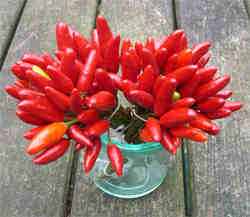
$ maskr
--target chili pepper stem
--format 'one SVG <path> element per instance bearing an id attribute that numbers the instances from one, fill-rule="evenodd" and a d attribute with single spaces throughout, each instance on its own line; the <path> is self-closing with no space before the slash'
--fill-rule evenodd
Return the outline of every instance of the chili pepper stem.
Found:
<path id="1" fill-rule="evenodd" d="M 119 110 L 121 105 L 118 99 L 117 104 L 117 105 L 115 109 L 109 117 L 108 120 L 110 121 Z"/>
<path id="2" fill-rule="evenodd" d="M 110 129 L 108 129 L 107 134 L 108 142 L 108 146 L 111 146 L 112 144 L 110 132 Z"/>
<path id="3" fill-rule="evenodd" d="M 65 123 L 68 129 L 72 124 L 79 122 L 78 121 L 78 119 L 76 118 L 67 122 L 65 122 Z"/>
<path id="4" fill-rule="evenodd" d="M 133 115 L 140 120 L 144 122 L 146 122 L 146 120 L 136 113 L 135 109 L 133 106 L 131 109 L 132 115 Z"/>

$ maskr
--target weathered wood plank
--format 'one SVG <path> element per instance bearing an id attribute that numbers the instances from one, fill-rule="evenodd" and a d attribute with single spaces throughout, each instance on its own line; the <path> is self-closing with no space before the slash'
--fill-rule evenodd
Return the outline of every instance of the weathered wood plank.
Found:
<path id="1" fill-rule="evenodd" d="M 248 15 L 249 20 L 250 18 L 250 0 L 244 0 L 245 5 Z"/>
<path id="2" fill-rule="evenodd" d="M 179 28 L 183 28 L 186 32 L 190 40 L 190 46 L 200 41 L 211 41 L 213 45 L 211 50 L 212 56 L 211 63 L 219 66 L 220 74 L 230 74 L 232 79 L 230 86 L 233 90 L 233 100 L 241 101 L 245 104 L 243 109 L 222 121 L 218 121 L 221 131 L 220 135 L 209 138 L 209 142 L 205 144 L 192 144 L 190 147 L 193 181 L 193 189 L 195 192 L 194 204 L 196 204 L 193 216 L 215 216 L 224 216 L 241 217 L 250 216 L 250 205 L 249 201 L 250 191 L 250 178 L 249 174 L 250 168 L 249 146 L 250 136 L 250 127 L 249 122 L 250 118 L 249 89 L 250 76 L 249 72 L 250 64 L 249 60 L 250 56 L 250 36 L 249 29 L 250 23 L 245 9 L 243 0 L 235 0 L 207 1 L 203 0 L 195 1 L 176 0 L 177 6 L 177 15 Z"/>
<path id="3" fill-rule="evenodd" d="M 113 198 L 105 194 L 96 188 L 89 176 L 83 173 L 82 157 L 80 157 L 80 164 L 78 167 L 75 190 L 72 209 L 72 216 L 76 217 L 85 216 L 90 216 L 100 217 L 104 216 L 109 217 L 127 216 L 146 217 L 161 217 L 165 216 L 182 217 L 184 216 L 184 204 L 183 181 L 181 159 L 181 152 L 178 153 L 176 157 L 171 157 L 168 174 L 167 178 L 161 186 L 154 192 L 149 195 L 139 199 L 133 200 L 128 200 Z M 173 18 L 171 1 L 151 1 L 147 0 L 137 1 L 125 0 L 121 1 L 109 0 L 102 0 L 100 11 L 108 20 L 113 32 L 121 34 L 122 38 L 129 37 L 134 41 L 137 40 L 144 40 L 150 36 L 158 38 L 161 38 L 165 36 L 173 30 Z"/>
<path id="4" fill-rule="evenodd" d="M 0 22 L 0 69 L 1 67 L 4 59 L 5 53 L 6 53 L 14 30 L 20 16 L 21 11 L 25 3 L 25 0 L 10 0 L 6 1 L 1 1 L 0 4 L 0 13 L 1 17 Z"/>
<path id="5" fill-rule="evenodd" d="M 25 153 L 26 140 L 22 138 L 22 133 L 31 126 L 24 125 L 15 115 L 16 105 L 15 100 L 7 95 L 2 87 L 13 82 L 14 78 L 9 69 L 11 64 L 20 58 L 21 54 L 28 51 L 40 53 L 47 52 L 53 53 L 53 51 L 56 47 L 55 34 L 56 23 L 60 21 L 65 21 L 86 35 L 89 35 L 94 20 L 96 9 L 96 1 L 88 0 L 84 1 L 78 0 L 73 0 L 69 1 L 65 0 L 60 1 L 54 0 L 49 1 L 31 0 L 27 3 L 17 30 L 12 44 L 10 48 L 0 76 L 0 83 L 1 87 L 0 94 L 0 175 L 0 204 L 1 216 L 9 217 L 18 216 L 32 217 L 49 216 L 61 216 L 61 210 L 63 207 L 63 198 L 66 176 L 66 169 L 70 156 L 69 152 L 64 157 L 49 165 L 40 167 L 32 164 L 32 158 Z"/>

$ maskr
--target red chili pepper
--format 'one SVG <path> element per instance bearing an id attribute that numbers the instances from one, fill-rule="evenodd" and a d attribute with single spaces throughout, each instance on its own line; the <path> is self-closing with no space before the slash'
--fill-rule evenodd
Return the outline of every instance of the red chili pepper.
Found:
<path id="1" fill-rule="evenodd" d="M 234 111 L 239 110 L 243 105 L 243 104 L 239 102 L 235 102 L 228 100 L 227 100 L 224 105 L 224 108 L 229 109 L 233 112 Z"/>
<path id="2" fill-rule="evenodd" d="M 59 60 L 61 61 L 64 55 L 64 51 L 60 50 L 56 50 L 55 52 L 54 50 L 54 54 L 58 59 Z"/>
<path id="3" fill-rule="evenodd" d="M 140 64 L 140 59 L 136 52 L 133 48 L 129 48 L 129 49 L 121 58 L 122 75 L 122 79 L 127 80 L 125 79 L 135 82 L 137 81 L 137 77 L 140 71 L 140 67 L 141 63 Z"/>
<path id="4" fill-rule="evenodd" d="M 171 104 L 170 108 L 172 109 L 179 108 L 184 108 L 182 107 L 188 108 L 194 105 L 196 101 L 195 100 L 194 98 L 190 97 L 184 97 L 186 98 L 182 98 Z"/>
<path id="5" fill-rule="evenodd" d="M 69 140 L 65 139 L 62 139 L 57 143 L 40 154 L 41 155 L 36 156 L 32 162 L 36 164 L 46 164 L 52 162 L 56 160 L 65 154 L 68 149 L 70 144 Z"/>
<path id="6" fill-rule="evenodd" d="M 207 53 L 201 57 L 198 61 L 197 64 L 199 68 L 201 68 L 205 67 L 205 66 L 208 62 L 211 57 L 211 54 L 209 53 Z"/>
<path id="7" fill-rule="evenodd" d="M 5 90 L 8 94 L 17 99 L 21 99 L 19 95 L 19 93 L 23 88 L 18 87 L 14 86 L 7 85 L 5 88 Z"/>
<path id="8" fill-rule="evenodd" d="M 158 38 L 153 39 L 155 40 L 155 51 L 157 52 L 160 48 L 162 40 Z"/>
<path id="9" fill-rule="evenodd" d="M 143 90 L 147 92 L 151 92 L 151 91 L 153 87 L 155 78 L 155 74 L 152 66 L 151 65 L 147 65 L 149 66 L 145 67 L 144 71 L 139 75 L 138 80 L 138 89 Z"/>
<path id="10" fill-rule="evenodd" d="M 164 69 L 163 68 L 167 60 L 168 56 L 168 52 L 166 48 L 160 48 L 162 49 L 158 49 L 155 53 L 155 57 L 158 65 L 160 69 Z"/>
<path id="11" fill-rule="evenodd" d="M 230 81 L 230 76 L 220 76 L 198 87 L 194 95 L 194 98 L 198 101 L 204 100 L 211 96 L 215 95 L 215 94 L 226 86 Z"/>
<path id="12" fill-rule="evenodd" d="M 100 86 L 96 80 L 94 80 L 94 82 L 92 84 L 92 89 L 87 93 L 90 95 L 96 94 L 98 92 L 102 90 L 100 87 Z"/>
<path id="13" fill-rule="evenodd" d="M 191 48 L 192 50 L 192 54 L 193 64 L 196 64 L 202 56 L 206 54 L 208 51 L 211 45 L 211 43 L 209 42 L 201 42 L 195 45 Z"/>
<path id="14" fill-rule="evenodd" d="M 46 66 L 51 65 L 55 67 L 59 67 L 60 64 L 59 61 L 52 57 L 50 54 L 46 53 L 41 56 L 41 58 L 43 58 L 46 64 Z"/>
<path id="15" fill-rule="evenodd" d="M 175 78 L 177 81 L 178 85 L 181 85 L 189 81 L 190 80 L 191 80 L 198 68 L 196 65 L 188 65 L 190 66 L 185 66 L 175 70 L 175 71 L 172 72 L 166 75 L 166 77 L 171 78 Z"/>
<path id="16" fill-rule="evenodd" d="M 28 82 L 24 80 L 16 80 L 12 83 L 15 85 L 20 88 L 30 88 Z"/>
<path id="17" fill-rule="evenodd" d="M 160 120 L 160 124 L 165 127 L 168 128 L 176 127 L 190 122 L 196 119 L 197 118 L 197 114 L 193 109 L 187 108 L 177 108 L 169 111 L 162 116 L 161 116 Z"/>
<path id="18" fill-rule="evenodd" d="M 82 72 L 80 72 L 77 84 L 77 88 L 81 91 L 83 92 L 87 92 L 91 90 L 93 81 L 94 81 L 95 75 L 96 66 L 97 62 L 97 55 L 96 50 L 91 50 L 87 58 L 86 63 Z"/>
<path id="19" fill-rule="evenodd" d="M 77 118 L 79 122 L 87 124 L 96 122 L 97 121 L 100 119 L 99 114 L 96 110 L 92 109 L 87 109 L 89 110 L 85 110 L 80 113 L 77 117 Z"/>
<path id="20" fill-rule="evenodd" d="M 226 117 L 231 115 L 232 111 L 230 109 L 222 107 L 222 108 L 219 109 L 213 112 L 205 113 L 204 114 L 207 118 L 212 119 L 218 119 Z"/>
<path id="21" fill-rule="evenodd" d="M 63 73 L 56 68 L 53 68 L 55 67 L 49 65 L 47 68 L 47 72 L 56 85 L 55 86 L 56 89 L 64 93 L 71 93 L 72 89 L 74 88 L 74 84 L 73 84 L 72 80 Z"/>
<path id="22" fill-rule="evenodd" d="M 19 65 L 15 63 L 15 65 L 14 63 L 11 67 L 11 70 L 16 77 L 22 80 L 27 80 L 25 73 L 25 72 L 21 67 L 20 65 L 19 67 Z"/>
<path id="23" fill-rule="evenodd" d="M 58 49 L 63 51 L 68 48 L 71 48 L 75 50 L 75 46 L 73 38 L 70 33 L 70 31 L 68 25 L 65 23 L 61 22 L 56 24 L 56 37 Z"/>
<path id="24" fill-rule="evenodd" d="M 160 116 L 164 114 L 170 107 L 173 99 L 174 92 L 176 88 L 177 84 L 177 81 L 173 78 L 166 78 L 162 84 L 161 85 L 156 95 L 156 99 L 154 105 L 154 111 L 155 115 Z"/>
<path id="25" fill-rule="evenodd" d="M 19 109 L 16 112 L 16 114 L 23 122 L 34 125 L 43 125 L 48 124 L 48 121 L 46 121 L 37 117 L 32 114 L 28 112 L 23 111 Z"/>
<path id="26" fill-rule="evenodd" d="M 197 70 L 191 80 L 186 83 L 187 84 L 182 85 L 179 89 L 179 93 L 180 93 L 182 97 L 192 97 L 196 90 L 199 85 L 200 80 L 200 76 L 197 72 Z"/>
<path id="27" fill-rule="evenodd" d="M 16 61 L 16 64 L 20 67 L 23 72 L 27 71 L 28 70 L 32 70 L 33 64 L 28 63 L 26 62 L 20 61 Z M 25 78 L 22 80 L 27 80 Z"/>
<path id="28" fill-rule="evenodd" d="M 66 85 L 69 85 L 69 81 L 68 80 L 70 80 L 72 84 L 76 82 L 78 74 L 77 74 L 75 70 L 73 70 L 73 67 L 75 63 L 76 57 L 76 53 L 73 49 L 69 48 L 68 47 L 65 51 L 64 55 L 61 61 L 61 65 L 60 70 L 65 76 L 66 77 L 67 77 L 67 81 Z M 59 77 L 56 78 L 60 80 L 58 81 L 62 81 L 59 78 Z M 66 81 L 65 77 L 64 80 Z M 60 77 L 62 77 L 61 75 Z"/>
<path id="29" fill-rule="evenodd" d="M 137 84 L 129 80 L 122 80 L 121 87 L 121 89 L 125 95 L 126 96 L 128 96 L 129 92 L 133 90 L 137 90 L 138 88 Z"/>
<path id="30" fill-rule="evenodd" d="M 68 111 L 70 108 L 70 97 L 62 93 L 51 87 L 45 87 L 45 92 L 47 97 L 59 110 L 64 111 Z"/>
<path id="31" fill-rule="evenodd" d="M 109 143 L 107 150 L 107 154 L 113 168 L 118 176 L 121 176 L 123 171 L 122 172 L 123 168 L 123 162 L 122 153 L 119 148 L 119 147 L 111 143 Z"/>
<path id="32" fill-rule="evenodd" d="M 119 55 L 120 39 L 120 35 L 114 35 L 108 42 L 105 47 L 104 56 L 104 60 L 107 70 L 111 72 L 117 73 L 119 69 Z"/>
<path id="33" fill-rule="evenodd" d="M 136 41 L 135 44 L 135 49 L 137 53 L 137 54 L 140 58 L 141 60 L 142 58 L 142 51 L 143 47 L 144 47 L 142 42 L 140 41 Z"/>
<path id="34" fill-rule="evenodd" d="M 209 134 L 216 135 L 219 133 L 219 128 L 216 124 L 211 121 L 206 117 L 203 115 L 199 113 L 197 113 L 197 118 L 193 121 L 192 121 L 189 123 L 192 127 L 200 129 L 205 131 L 209 133 Z"/>
<path id="35" fill-rule="evenodd" d="M 36 72 L 32 70 L 27 70 L 26 72 L 26 76 L 31 84 L 38 88 L 40 91 L 44 92 L 44 88 L 47 86 L 49 86 L 54 87 L 55 85 L 53 81 L 48 79 Z"/>
<path id="36" fill-rule="evenodd" d="M 178 137 L 190 139 L 190 140 L 198 142 L 205 142 L 209 139 L 208 138 L 207 134 L 203 131 L 197 128 L 195 128 L 188 126 L 182 126 L 178 127 L 172 128 L 171 127 L 170 132 L 173 136 L 177 136 Z"/>
<path id="37" fill-rule="evenodd" d="M 174 71 L 176 68 L 177 63 L 178 59 L 178 54 L 174 54 L 168 58 L 166 63 L 163 69 L 163 75 L 166 75 Z"/>
<path id="38" fill-rule="evenodd" d="M 155 52 L 155 42 L 153 38 L 151 37 L 150 37 L 146 40 L 145 44 L 145 48 L 149 49 L 152 53 L 153 55 Z"/>
<path id="39" fill-rule="evenodd" d="M 165 76 L 161 75 L 159 75 L 155 80 L 153 88 L 153 95 L 156 96 L 160 87 L 166 78 Z"/>
<path id="40" fill-rule="evenodd" d="M 89 54 L 89 53 L 93 47 L 89 41 L 81 34 L 78 32 L 74 32 L 73 37 L 75 43 L 77 48 L 77 52 L 82 62 L 85 62 L 86 59 Z"/>
<path id="41" fill-rule="evenodd" d="M 76 86 L 79 74 L 83 71 L 85 65 L 80 61 L 76 59 L 74 64 L 72 68 L 73 71 L 75 71 L 71 73 L 75 76 L 75 81 L 73 82 Z"/>
<path id="42" fill-rule="evenodd" d="M 94 29 L 92 32 L 92 44 L 95 49 L 96 49 L 97 53 L 97 59 L 98 59 L 97 63 L 97 67 L 105 68 L 104 62 L 103 58 L 101 54 L 101 49 L 100 40 L 98 34 L 97 29 Z"/>
<path id="43" fill-rule="evenodd" d="M 107 42 L 112 38 L 112 34 L 109 27 L 107 20 L 102 15 L 98 15 L 96 19 L 96 22 L 97 30 L 100 42 L 101 49 L 101 53 L 103 57 L 104 55 L 104 54 Z"/>
<path id="44" fill-rule="evenodd" d="M 159 74 L 159 69 L 157 64 L 156 59 L 154 55 L 151 51 L 152 50 L 150 50 L 146 48 L 142 48 L 141 55 L 143 65 L 143 69 L 148 65 L 152 65 L 156 78 Z"/>
<path id="45" fill-rule="evenodd" d="M 78 142 L 75 146 L 75 150 L 78 151 L 86 147 L 86 146 L 79 143 Z"/>
<path id="46" fill-rule="evenodd" d="M 77 75 L 83 70 L 85 65 L 80 61 L 77 59 L 75 60 L 74 69 L 77 73 Z"/>
<path id="47" fill-rule="evenodd" d="M 78 113 L 82 112 L 84 104 L 83 101 L 83 97 L 81 95 L 80 91 L 78 89 L 74 88 L 71 93 L 70 98 L 70 107 L 73 112 Z"/>
<path id="48" fill-rule="evenodd" d="M 162 41 L 160 48 L 166 48 L 168 51 L 169 56 L 173 55 L 176 51 L 176 46 L 180 40 L 184 32 L 183 30 L 179 29 L 180 30 L 176 30 L 173 32 L 168 36 L 164 39 Z"/>
<path id="49" fill-rule="evenodd" d="M 153 140 L 151 136 L 150 135 L 149 130 L 145 127 L 141 129 L 140 132 L 140 139 L 145 142 L 153 142 Z"/>
<path id="50" fill-rule="evenodd" d="M 192 50 L 188 48 L 189 49 L 185 49 L 181 51 L 178 55 L 176 66 L 176 68 L 185 67 L 183 66 L 191 65 L 192 63 Z"/>
<path id="51" fill-rule="evenodd" d="M 26 139 L 30 140 L 40 132 L 45 126 L 43 125 L 44 126 L 39 126 L 31 129 L 23 133 L 23 137 Z"/>
<path id="52" fill-rule="evenodd" d="M 216 66 L 209 66 L 211 67 L 202 68 L 198 70 L 197 69 L 197 73 L 200 77 L 200 80 L 199 85 L 209 82 L 211 79 L 212 81 L 212 79 L 216 73 L 218 69 Z"/>
<path id="53" fill-rule="evenodd" d="M 225 89 L 223 89 L 219 91 L 215 94 L 215 97 L 219 97 L 225 99 L 229 98 L 232 94 L 232 90 L 227 88 Z"/>
<path id="54" fill-rule="evenodd" d="M 197 104 L 198 109 L 202 112 L 211 112 L 215 111 L 220 108 L 225 104 L 225 100 L 222 98 L 214 97 L 210 97 L 205 100 Z"/>
<path id="55" fill-rule="evenodd" d="M 122 79 L 120 74 L 114 73 L 109 72 L 108 75 L 112 81 L 112 82 L 116 88 L 121 89 L 122 83 Z"/>
<path id="56" fill-rule="evenodd" d="M 178 44 L 176 45 L 175 52 L 178 53 L 182 51 L 183 50 L 188 48 L 188 42 L 187 37 L 185 33 L 183 33 L 179 40 Z"/>
<path id="57" fill-rule="evenodd" d="M 44 98 L 42 99 L 46 99 L 46 98 L 45 94 L 34 90 L 27 89 L 23 89 L 21 90 L 20 90 L 18 94 L 19 94 L 20 98 L 20 99 L 25 100 L 41 99 Z"/>
<path id="58" fill-rule="evenodd" d="M 162 131 L 160 125 L 159 120 L 158 120 L 154 118 L 148 118 L 146 123 L 146 127 L 153 140 L 153 141 L 158 142 L 160 142 L 162 138 Z"/>
<path id="59" fill-rule="evenodd" d="M 176 154 L 176 150 L 175 146 L 172 141 L 172 139 L 170 135 L 167 130 L 164 129 L 162 133 L 162 138 L 161 143 L 166 150 L 174 154 Z"/>
<path id="60" fill-rule="evenodd" d="M 129 49 L 130 48 L 132 47 L 132 42 L 130 38 L 125 38 L 123 41 L 121 51 L 121 56 L 123 56 Z"/>
<path id="61" fill-rule="evenodd" d="M 68 131 L 68 133 L 70 137 L 71 138 L 77 142 L 85 146 L 94 146 L 94 145 L 92 141 L 88 135 L 87 135 L 86 131 L 82 130 L 78 125 L 74 125 L 70 126 L 70 127 Z"/>
<path id="62" fill-rule="evenodd" d="M 114 94 L 116 94 L 117 90 L 116 85 L 108 74 L 104 69 L 98 68 L 96 71 L 95 76 L 96 82 L 97 80 L 98 85 L 100 88 L 100 89 L 108 91 Z"/>
<path id="63" fill-rule="evenodd" d="M 97 159 L 101 149 L 101 144 L 102 144 L 100 139 L 98 138 L 99 137 L 95 138 L 93 142 L 94 144 L 94 146 L 92 147 L 87 147 L 87 148 L 84 155 L 84 169 L 86 173 L 90 171 L 93 167 Z"/>
<path id="64" fill-rule="evenodd" d="M 146 92 L 142 90 L 131 90 L 128 95 L 129 99 L 133 102 L 145 108 L 152 108 L 154 104 L 154 98 L 151 94 Z"/>
<path id="65" fill-rule="evenodd" d="M 86 101 L 86 105 L 90 108 L 96 109 L 102 111 L 109 110 L 114 108 L 116 104 L 116 99 L 114 95 L 107 91 L 99 91 L 99 92 L 93 95 Z"/>
<path id="66" fill-rule="evenodd" d="M 174 136 L 171 137 L 172 141 L 173 144 L 176 149 L 182 144 L 182 139 L 178 137 Z"/>
<path id="67" fill-rule="evenodd" d="M 41 68 L 44 70 L 46 69 L 46 63 L 42 57 L 37 54 L 33 53 L 24 53 L 22 56 L 21 60 L 24 62 L 39 66 Z"/>
<path id="68" fill-rule="evenodd" d="M 95 137 L 99 136 L 104 133 L 109 129 L 110 125 L 108 120 L 99 120 L 91 124 L 87 125 L 85 129 L 89 136 L 95 136 Z"/>
<path id="69" fill-rule="evenodd" d="M 47 149 L 54 145 L 61 140 L 70 125 L 76 121 L 77 120 L 73 120 L 71 121 L 66 123 L 64 122 L 55 122 L 48 125 L 43 128 L 30 142 L 27 146 L 26 151 L 27 153 L 32 155 L 35 154 L 36 154 L 45 149 Z"/>
<path id="70" fill-rule="evenodd" d="M 30 113 L 39 118 L 44 120 L 48 122 L 52 122 L 63 121 L 65 116 L 65 114 L 57 109 L 54 105 L 49 102 L 48 100 L 42 98 L 40 99 L 24 100 L 19 103 L 18 106 L 19 109 Z"/>

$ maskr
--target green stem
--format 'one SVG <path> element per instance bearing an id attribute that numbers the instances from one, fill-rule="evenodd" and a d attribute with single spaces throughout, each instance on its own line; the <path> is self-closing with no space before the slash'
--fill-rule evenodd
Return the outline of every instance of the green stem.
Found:
<path id="1" fill-rule="evenodd" d="M 72 124 L 79 122 L 78 121 L 78 119 L 76 118 L 70 121 L 66 122 L 65 123 L 68 129 Z"/>

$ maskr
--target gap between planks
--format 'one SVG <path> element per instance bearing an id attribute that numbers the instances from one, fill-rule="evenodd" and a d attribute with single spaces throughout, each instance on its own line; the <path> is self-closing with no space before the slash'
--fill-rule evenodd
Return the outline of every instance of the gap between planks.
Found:
<path id="1" fill-rule="evenodd" d="M 27 0 L 24 0 L 23 5 L 22 5 L 20 10 L 16 17 L 16 21 L 15 19 L 13 27 L 10 31 L 10 34 L 7 40 L 6 39 L 6 44 L 4 49 L 2 57 L 0 59 L 0 72 L 2 69 L 2 67 L 7 56 L 9 48 L 15 35 L 17 28 L 22 16 L 24 10 L 27 2 Z"/>
<path id="2" fill-rule="evenodd" d="M 250 20 L 250 0 L 245 0 L 243 1 L 244 5 L 244 6 L 246 10 L 249 20 Z"/>
<path id="3" fill-rule="evenodd" d="M 188 140 L 183 139 L 182 145 L 181 148 L 182 154 L 183 180 L 184 194 L 185 214 L 187 217 L 191 217 L 192 215 L 192 191 L 191 168 L 190 153 L 189 146 L 190 144 L 186 141 Z M 176 0 L 172 0 L 173 10 L 174 27 L 173 29 L 175 30 L 179 28 L 180 28 L 178 20 L 178 12 L 179 6 L 178 8 L 178 3 Z"/>

